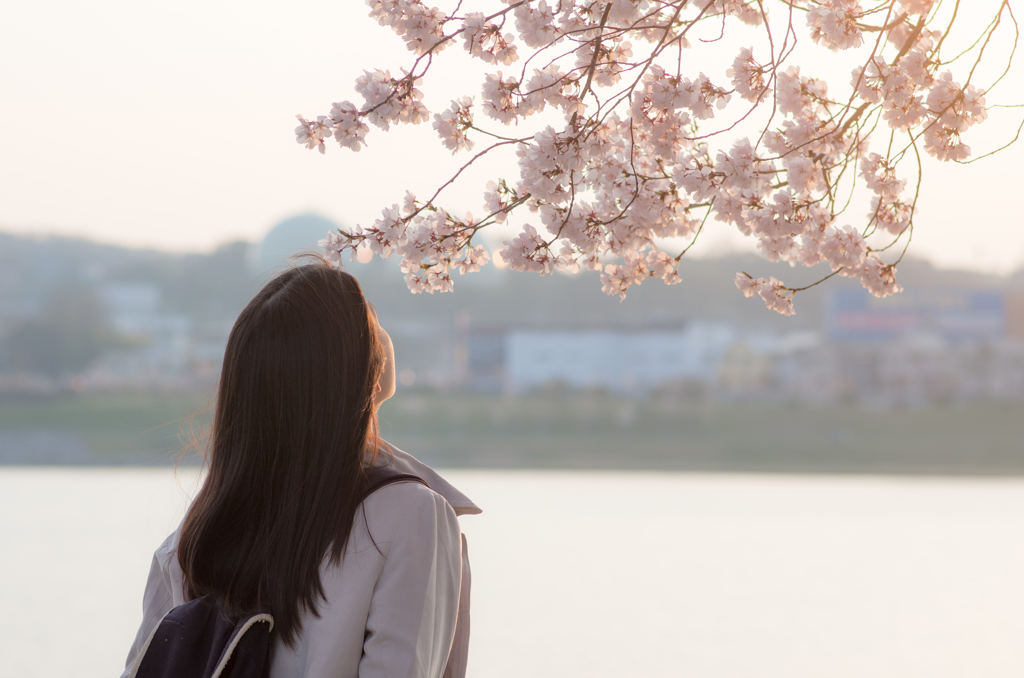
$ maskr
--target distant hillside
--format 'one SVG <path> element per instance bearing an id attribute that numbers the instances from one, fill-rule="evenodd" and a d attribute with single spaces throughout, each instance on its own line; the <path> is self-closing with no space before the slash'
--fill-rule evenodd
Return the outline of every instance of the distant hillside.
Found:
<path id="1" fill-rule="evenodd" d="M 828 274 L 826 267 L 802 270 L 768 262 L 751 253 L 712 259 L 694 259 L 684 262 L 680 272 L 684 282 L 670 287 L 653 278 L 631 289 L 625 301 L 602 293 L 597 272 L 583 272 L 575 276 L 557 274 L 547 277 L 496 269 L 455 279 L 454 294 L 410 295 L 394 262 L 374 260 L 369 264 L 350 263 L 349 270 L 359 277 L 368 296 L 385 314 L 395 319 L 452 316 L 461 311 L 468 312 L 471 325 L 541 325 L 572 326 L 634 324 L 678 324 L 693 319 L 720 320 L 745 329 L 770 329 L 780 331 L 821 328 L 826 300 L 833 289 L 859 287 L 857 283 L 839 277 L 797 295 L 795 316 L 784 317 L 766 309 L 759 299 L 746 299 L 736 291 L 733 280 L 739 270 L 758 276 L 774 275 L 795 286 L 808 284 Z M 924 261 L 908 260 L 900 268 L 900 281 L 906 289 L 928 285 L 942 285 L 973 288 L 996 288 L 1006 285 L 1006 278 L 961 271 L 940 271 Z"/>
<path id="2" fill-rule="evenodd" d="M 633 324 L 679 324 L 691 319 L 723 320 L 742 328 L 788 330 L 819 328 L 829 290 L 856 285 L 840 277 L 798 295 L 796 316 L 786 318 L 766 310 L 758 300 L 742 298 L 733 285 L 734 274 L 741 269 L 757 276 L 774 275 L 798 286 L 827 274 L 824 268 L 801 270 L 767 262 L 750 254 L 684 261 L 681 271 L 683 283 L 669 287 L 654 279 L 632 289 L 624 301 L 602 294 L 596 272 L 584 272 L 575 276 L 557 274 L 547 277 L 488 268 L 477 274 L 457 278 L 454 294 L 411 295 L 406 288 L 396 260 L 348 264 L 387 325 L 410 326 L 420 325 L 449 326 L 459 314 L 473 326 L 535 325 L 574 326 Z M 103 245 L 84 240 L 58 237 L 34 238 L 0 233 L 0 332 L 7 321 L 36 313 L 49 297 L 63 289 L 106 282 L 150 282 L 160 287 L 163 309 L 201 320 L 232 319 L 267 276 L 254 276 L 250 262 L 253 245 L 241 242 L 230 243 L 209 254 L 176 254 Z M 900 280 L 905 288 L 936 284 L 989 289 L 1005 285 L 1007 279 L 970 272 L 937 270 L 926 262 L 909 260 L 900 267 Z"/>
<path id="3" fill-rule="evenodd" d="M 185 314 L 199 320 L 233 318 L 256 289 L 247 268 L 248 242 L 229 243 L 209 254 L 180 254 L 125 248 L 95 243 L 87 240 L 59 237 L 34 238 L 0 233 L 0 328 L 22 317 L 30 317 L 39 311 L 52 297 L 70 289 L 95 286 L 110 282 L 144 282 L 154 284 L 160 289 L 163 310 Z"/>

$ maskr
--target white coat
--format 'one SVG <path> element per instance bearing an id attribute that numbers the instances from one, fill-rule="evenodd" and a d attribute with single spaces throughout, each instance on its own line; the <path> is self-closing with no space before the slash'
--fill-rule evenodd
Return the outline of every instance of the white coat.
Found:
<path id="1" fill-rule="evenodd" d="M 387 486 L 369 496 L 358 510 L 340 566 L 330 566 L 326 557 L 320 571 L 325 597 L 318 606 L 318 617 L 305 612 L 301 616 L 302 628 L 294 648 L 289 648 L 277 637 L 272 648 L 270 678 L 462 678 L 466 673 L 469 633 L 470 573 L 467 549 L 456 516 L 481 513 L 477 506 L 432 469 L 405 452 L 387 444 L 387 453 L 377 462 L 422 477 L 430 487 L 408 481 Z M 128 677 L 141 649 L 166 613 L 184 602 L 181 573 L 176 554 L 179 530 L 173 531 L 155 552 L 144 595 L 142 623 L 129 653 L 123 678 Z"/>

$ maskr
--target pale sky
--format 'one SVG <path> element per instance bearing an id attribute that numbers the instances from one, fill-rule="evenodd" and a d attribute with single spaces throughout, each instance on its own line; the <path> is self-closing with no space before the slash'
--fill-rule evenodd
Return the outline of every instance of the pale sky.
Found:
<path id="1" fill-rule="evenodd" d="M 277 220 L 311 210 L 347 224 L 372 222 L 382 207 L 401 200 L 407 188 L 425 197 L 459 165 L 437 140 L 430 125 L 394 127 L 388 134 L 371 127 L 368 148 L 357 154 L 332 146 L 324 157 L 294 143 L 295 114 L 326 114 L 334 100 L 360 101 L 352 84 L 363 68 L 398 68 L 411 60 L 400 40 L 366 16 L 367 8 L 358 0 L 311 1 L 296 5 L 258 1 L 147 3 L 119 1 L 87 2 L 8 3 L 0 13 L 0 231 L 74 234 L 117 244 L 179 250 L 208 250 L 231 239 L 258 240 Z M 1024 266 L 1024 221 L 1019 208 L 1024 144 L 970 166 L 928 163 L 912 252 L 941 266 L 1003 272 Z M 434 76 L 423 85 L 428 109 L 440 111 L 455 94 L 478 96 L 481 67 L 466 66 L 467 58 L 454 47 L 440 55 Z M 443 204 L 480 213 L 482 185 L 495 176 L 515 177 L 512 155 L 482 164 Z M 1011 139 L 1024 110 L 1003 110 L 964 138 L 979 154 Z M 1024 64 L 1019 63 L 988 103 L 1024 103 Z M 693 252 L 716 252 L 738 245 L 739 236 L 718 225 Z M 975 17 L 996 0 L 978 0 L 969 4 Z M 1006 43 L 993 45 L 993 62 L 1005 61 Z M 826 60 L 800 63 L 806 75 Z"/>

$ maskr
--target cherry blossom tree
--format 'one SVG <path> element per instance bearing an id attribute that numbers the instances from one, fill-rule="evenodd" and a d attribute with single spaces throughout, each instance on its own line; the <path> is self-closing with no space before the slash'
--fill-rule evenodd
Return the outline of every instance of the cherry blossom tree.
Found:
<path id="1" fill-rule="evenodd" d="M 477 237 L 485 228 L 508 223 L 519 229 L 499 253 L 513 271 L 598 270 L 604 292 L 625 297 L 629 288 L 653 277 L 669 285 L 681 282 L 679 264 L 706 228 L 728 226 L 753 239 L 765 259 L 809 267 L 826 262 L 834 275 L 852 277 L 880 298 L 900 291 L 895 272 L 910 243 L 921 184 L 922 153 L 943 161 L 967 163 L 973 156 L 963 134 L 986 119 L 992 90 L 1009 70 L 1019 30 L 1008 0 L 1003 0 L 967 49 L 947 55 L 946 40 L 961 30 L 963 13 L 976 11 L 957 0 L 549 0 L 460 1 L 444 11 L 417 0 L 368 0 L 371 18 L 399 34 L 413 55 L 402 73 L 368 70 L 354 84 L 362 103 L 336 102 L 327 115 L 299 119 L 297 142 L 323 153 L 329 141 L 356 152 L 364 145 L 371 125 L 387 131 L 392 123 L 431 123 L 442 144 L 453 154 L 467 154 L 467 161 L 425 201 L 407 193 L 402 203 L 386 207 L 373 225 L 331 233 L 320 243 L 333 263 L 366 247 L 384 258 L 396 255 L 412 292 L 451 291 L 453 273 L 476 272 L 491 259 Z M 422 100 L 431 65 L 448 47 L 491 65 L 479 88 L 431 115 Z M 469 178 L 468 168 L 483 155 L 514 151 L 515 176 L 491 178 L 483 192 L 484 217 L 458 216 L 438 203 L 445 188 Z M 796 286 L 739 272 L 737 289 L 783 314 L 792 314 Z M 994 39 L 1012 39 L 1013 49 L 993 82 L 975 83 L 977 71 Z M 843 53 L 849 81 L 829 83 L 815 75 L 815 56 L 824 50 Z M 731 66 L 715 81 L 702 72 L 700 53 L 713 48 L 730 50 Z"/>

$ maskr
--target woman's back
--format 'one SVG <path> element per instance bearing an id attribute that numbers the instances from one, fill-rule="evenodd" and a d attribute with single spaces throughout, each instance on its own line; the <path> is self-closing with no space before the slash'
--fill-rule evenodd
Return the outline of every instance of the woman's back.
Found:
<path id="1" fill-rule="evenodd" d="M 393 446 L 387 460 L 393 469 L 422 476 L 436 491 L 416 482 L 398 482 L 374 492 L 361 504 L 341 563 L 334 565 L 325 557 L 320 573 L 325 595 L 316 617 L 305 610 L 301 616 L 302 628 L 292 648 L 276 637 L 272 651 L 271 678 L 371 677 L 464 675 L 469 628 L 468 605 L 469 581 L 468 559 L 455 515 L 481 512 L 472 502 L 428 467 Z M 144 601 L 144 619 L 126 665 L 131 667 L 141 647 L 165 613 L 186 601 L 177 556 L 178 529 L 156 550 Z"/>
<path id="2" fill-rule="evenodd" d="M 288 269 L 266 284 L 240 312 L 227 341 L 212 423 L 204 482 L 177 531 L 157 551 L 144 598 L 144 620 L 128 663 L 141 653 L 165 614 L 176 605 L 195 599 L 211 600 L 226 621 L 247 619 L 257 611 L 273 615 L 272 676 L 403 676 L 433 678 L 464 675 L 468 622 L 459 612 L 468 608 L 468 569 L 456 515 L 479 510 L 429 468 L 379 440 L 376 408 L 395 392 L 393 347 L 353 276 L 320 263 Z M 429 487 L 411 481 L 387 486 L 368 496 L 374 464 L 422 477 Z M 146 660 L 170 670 L 187 649 Z"/>

